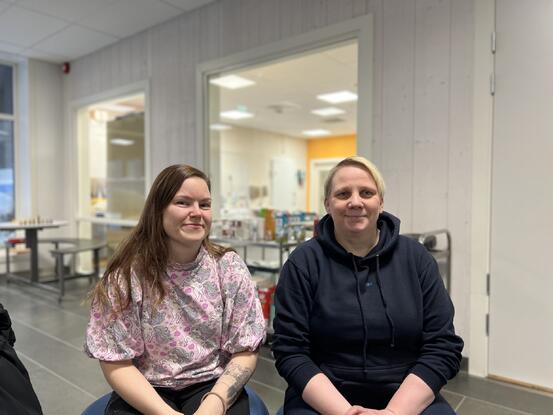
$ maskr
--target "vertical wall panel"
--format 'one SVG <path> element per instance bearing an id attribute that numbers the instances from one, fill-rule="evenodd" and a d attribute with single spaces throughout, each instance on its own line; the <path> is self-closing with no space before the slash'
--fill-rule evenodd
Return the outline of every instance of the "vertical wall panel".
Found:
<path id="1" fill-rule="evenodd" d="M 471 171 L 472 141 L 465 138 L 472 136 L 472 106 L 473 98 L 472 89 L 467 88 L 467 84 L 472 84 L 473 80 L 472 72 L 473 68 L 473 40 L 466 36 L 466 32 L 473 33 L 474 28 L 473 13 L 474 15 L 473 3 L 465 0 L 451 0 L 451 50 L 456 52 L 451 54 L 450 75 L 449 124 L 449 155 L 448 176 L 447 215 L 448 219 L 447 226 L 451 233 L 454 246 L 452 253 L 452 274 L 456 276 L 470 276 L 470 233 L 471 207 L 472 177 Z M 469 333 L 470 312 L 469 303 L 465 300 L 470 298 L 470 279 L 460 277 L 452 280 L 452 297 L 456 306 L 456 328 L 463 333 Z M 468 346 L 468 337 L 465 342 Z"/>
<path id="2" fill-rule="evenodd" d="M 449 103 L 450 35 L 450 5 L 448 0 L 417 0 L 416 6 L 415 63 L 414 143 L 413 212 L 413 228 L 418 231 L 447 227 L 447 210 L 449 118 L 448 107 Z"/>
<path id="3" fill-rule="evenodd" d="M 367 0 L 365 7 L 366 12 L 372 14 L 373 18 L 373 63 L 372 67 L 373 75 L 373 86 L 372 109 L 373 109 L 372 120 L 373 130 L 370 138 L 371 142 L 372 152 L 371 157 L 376 164 L 380 166 L 380 161 L 382 160 L 383 140 L 381 140 L 383 128 L 383 118 L 382 114 L 383 98 L 383 58 L 382 60 L 383 52 L 383 0 Z M 386 198 L 387 208 L 393 206 L 393 197 L 390 201 L 388 206 L 388 198 Z M 359 8 L 358 1 L 356 8 Z M 362 68 L 358 73 L 362 73 Z"/>
<path id="4" fill-rule="evenodd" d="M 368 6 L 367 4 L 372 0 L 353 0 L 352 3 L 352 9 L 353 17 L 361 16 L 367 14 L 368 12 Z"/>
<path id="5" fill-rule="evenodd" d="M 388 190 L 385 201 L 386 209 L 399 216 L 403 222 L 402 231 L 410 230 L 412 221 L 413 167 L 412 163 L 413 153 L 412 139 L 413 135 L 414 76 L 413 71 L 415 55 L 414 41 L 415 25 L 415 2 L 406 2 L 402 0 L 384 0 L 383 5 L 382 18 L 382 32 L 383 42 L 381 60 L 383 70 L 381 84 L 374 89 L 382 88 L 382 129 L 380 141 L 380 156 L 378 162 L 388 183 Z"/>
<path id="6" fill-rule="evenodd" d="M 199 61 L 202 62 L 209 61 L 221 56 L 221 44 L 220 40 L 222 39 L 221 31 L 220 18 L 221 8 L 216 4 L 211 4 L 200 9 L 197 16 L 189 14 L 182 19 L 186 21 L 195 19 L 199 21 L 199 31 L 197 44 L 199 51 Z M 189 43 L 184 40 L 183 42 Z"/>

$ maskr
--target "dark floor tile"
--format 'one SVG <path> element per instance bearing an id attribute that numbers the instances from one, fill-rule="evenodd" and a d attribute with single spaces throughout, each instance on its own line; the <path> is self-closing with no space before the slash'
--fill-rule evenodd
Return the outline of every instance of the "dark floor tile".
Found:
<path id="1" fill-rule="evenodd" d="M 466 372 L 460 372 L 457 376 L 446 385 L 445 390 L 465 395 L 469 397 L 525 412 L 537 415 L 553 415 L 553 395 L 548 395 L 490 380 L 483 378 L 468 375 Z"/>
<path id="2" fill-rule="evenodd" d="M 274 365 L 274 361 L 270 359 L 265 358 L 261 356 L 258 360 L 257 366 L 252 378 L 258 381 L 263 383 L 268 384 L 282 391 L 286 389 L 287 385 L 283 378 L 278 374 Z"/>
<path id="3" fill-rule="evenodd" d="M 456 408 L 464 397 L 463 395 L 457 393 L 453 393 L 445 390 L 442 390 L 440 393 L 446 400 L 451 406 L 452 408 Z"/>
<path id="4" fill-rule="evenodd" d="M 270 359 L 274 360 L 271 350 L 270 346 L 268 345 L 263 345 L 260 349 L 259 351 L 259 355 L 268 359 Z"/>
<path id="5" fill-rule="evenodd" d="M 457 411 L 458 415 L 527 415 L 534 414 L 531 412 L 523 412 L 516 410 L 512 410 L 508 408 L 496 405 L 482 401 L 476 400 L 470 398 L 466 398 L 461 404 Z M 550 411 L 549 415 L 552 413 Z"/>
<path id="6" fill-rule="evenodd" d="M 28 359 L 40 363 L 46 369 L 80 388 L 87 391 L 94 396 L 99 396 L 105 392 L 105 381 L 102 374 L 97 360 L 88 358 L 80 348 L 44 335 L 26 326 L 18 324 L 14 321 L 14 328 L 17 339 L 15 346 L 16 351 Z"/>
<path id="7" fill-rule="evenodd" d="M 26 367 L 30 375 L 33 387 L 41 404 L 44 415 L 79 414 L 93 401 L 98 397 L 88 391 L 77 386 L 47 369 L 41 364 L 36 364 L 20 354 L 19 356 L 21 360 Z M 103 391 L 98 391 L 102 394 L 111 390 L 106 382 Z"/>
<path id="8" fill-rule="evenodd" d="M 249 383 L 249 384 L 258 394 L 264 402 L 268 409 L 270 414 L 275 414 L 279 408 L 283 405 L 284 401 L 284 392 L 275 389 L 268 385 L 259 382 L 252 378 Z"/>

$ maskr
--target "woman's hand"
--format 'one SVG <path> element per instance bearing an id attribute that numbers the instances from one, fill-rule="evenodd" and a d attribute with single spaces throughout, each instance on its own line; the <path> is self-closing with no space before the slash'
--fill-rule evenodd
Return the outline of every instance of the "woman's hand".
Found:
<path id="1" fill-rule="evenodd" d="M 397 415 L 392 412 L 392 411 L 387 409 L 377 410 L 363 407 L 358 405 L 354 405 L 347 411 L 345 415 Z"/>

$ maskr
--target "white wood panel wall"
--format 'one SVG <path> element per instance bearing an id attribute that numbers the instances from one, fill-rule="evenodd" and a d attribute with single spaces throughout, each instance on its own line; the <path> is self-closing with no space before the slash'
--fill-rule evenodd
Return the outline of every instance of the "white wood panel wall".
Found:
<path id="1" fill-rule="evenodd" d="M 196 65 L 370 13 L 374 22 L 374 120 L 373 159 L 382 169 L 388 184 L 386 208 L 403 219 L 402 232 L 449 228 L 453 237 L 453 299 L 457 309 L 456 326 L 468 344 L 471 192 L 472 88 L 473 2 L 464 0 L 220 0 L 75 61 L 71 73 L 65 79 L 65 104 L 143 80 L 150 82 L 151 169 L 153 176 L 169 163 L 186 162 L 202 166 L 203 143 L 197 142 L 196 107 Z M 361 69 L 361 76 L 372 76 Z"/>

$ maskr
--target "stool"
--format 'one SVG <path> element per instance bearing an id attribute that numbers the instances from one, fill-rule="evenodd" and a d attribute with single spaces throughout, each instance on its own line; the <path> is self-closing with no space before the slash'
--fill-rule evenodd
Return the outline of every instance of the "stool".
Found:
<path id="1" fill-rule="evenodd" d="M 253 389 L 246 385 L 244 388 L 247 394 L 249 399 L 250 415 L 269 415 L 268 409 L 262 400 Z M 99 398 L 91 404 L 83 411 L 81 415 L 103 415 L 106 407 L 108 403 L 112 393 L 108 393 Z"/>
<path id="2" fill-rule="evenodd" d="M 69 279 L 84 277 L 88 277 L 91 284 L 95 281 L 99 281 L 100 263 L 100 251 L 107 246 L 107 242 L 100 240 L 95 240 L 75 238 L 57 238 L 53 239 L 45 239 L 40 242 L 48 242 L 54 244 L 54 248 L 50 251 L 55 259 L 56 269 L 56 280 L 46 281 L 46 283 L 51 282 L 58 282 L 58 301 L 60 303 L 65 293 L 65 281 Z M 70 255 L 74 256 L 83 252 L 92 252 L 93 256 L 93 272 L 89 274 L 81 274 L 65 275 L 64 268 L 64 255 Z M 63 247 L 59 245 L 64 245 Z"/>

